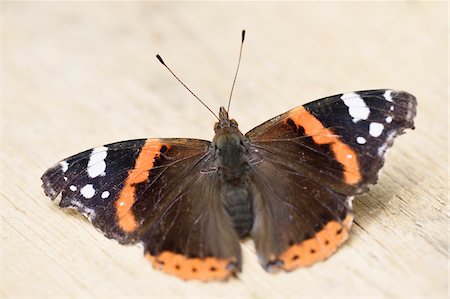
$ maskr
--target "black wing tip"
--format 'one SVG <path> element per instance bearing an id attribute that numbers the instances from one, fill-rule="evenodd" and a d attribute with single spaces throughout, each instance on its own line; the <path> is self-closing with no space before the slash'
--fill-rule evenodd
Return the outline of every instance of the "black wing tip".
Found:
<path id="1" fill-rule="evenodd" d="M 58 165 L 55 165 L 47 170 L 41 177 L 40 179 L 42 183 L 41 187 L 43 188 L 45 195 L 49 197 L 52 201 L 57 197 L 62 190 L 59 189 L 63 189 L 57 186 L 60 185 L 59 180 L 58 182 L 59 175 L 55 172 L 59 171 Z"/>
<path id="2" fill-rule="evenodd" d="M 406 110 L 405 121 L 405 129 L 410 129 L 414 130 L 415 129 L 414 120 L 416 116 L 417 112 L 417 99 L 415 96 L 408 92 L 404 91 L 397 91 L 393 90 L 393 96 L 395 100 L 403 101 L 402 102 L 402 104 L 405 105 Z M 399 134 L 399 135 L 403 133 L 403 131 L 402 130 Z"/>
<path id="3" fill-rule="evenodd" d="M 406 91 L 400 90 L 392 90 L 393 95 L 395 98 L 399 98 L 404 100 L 414 105 L 414 107 L 417 106 L 417 98 L 412 94 Z"/>

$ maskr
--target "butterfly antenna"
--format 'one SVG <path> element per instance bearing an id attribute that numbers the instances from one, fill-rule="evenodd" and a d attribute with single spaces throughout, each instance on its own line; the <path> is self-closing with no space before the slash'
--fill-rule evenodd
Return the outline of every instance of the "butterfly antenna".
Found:
<path id="1" fill-rule="evenodd" d="M 190 92 L 194 97 L 210 111 L 216 118 L 220 121 L 219 117 L 205 104 L 202 100 L 185 85 L 174 73 L 165 63 L 159 54 L 157 54 L 156 57 L 160 62 L 163 66 L 165 66 L 174 77 Z"/>
<path id="2" fill-rule="evenodd" d="M 245 38 L 245 30 L 242 30 L 242 35 L 240 49 L 239 55 L 238 62 L 235 74 L 233 81 L 231 90 L 230 94 L 227 108 L 227 112 L 229 112 L 231 101 L 232 96 L 236 80 L 239 69 L 240 64 L 241 60 L 242 53 L 244 40 Z"/>

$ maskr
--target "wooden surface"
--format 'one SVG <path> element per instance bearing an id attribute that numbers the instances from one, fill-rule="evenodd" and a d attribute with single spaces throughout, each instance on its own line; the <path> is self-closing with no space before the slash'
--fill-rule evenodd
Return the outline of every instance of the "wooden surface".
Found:
<path id="1" fill-rule="evenodd" d="M 1 202 L 2 228 L 1 239 L 2 257 L 0 295 L 8 297 L 88 296 L 103 297 L 147 296 L 152 297 L 333 297 L 344 296 L 411 297 L 448 297 L 448 150 L 447 3 L 388 2 L 336 3 L 174 3 L 140 2 L 101 3 L 3 2 L 1 48 L 2 76 Z M 290 273 L 268 274 L 259 266 L 251 241 L 243 244 L 244 264 L 240 279 L 224 283 L 185 282 L 153 270 L 142 255 L 142 248 L 121 246 L 101 235 L 83 217 L 58 209 L 41 191 L 39 176 L 55 162 L 70 155 L 101 144 L 141 137 L 190 137 L 212 139 L 214 118 L 181 87 L 153 57 L 158 51 L 186 83 L 215 110 L 226 103 L 237 57 L 241 28 L 247 28 L 247 41 L 230 115 L 237 119 L 243 132 L 280 113 L 317 98 L 346 91 L 389 87 L 408 91 L 418 97 L 417 129 L 399 137 L 389 154 L 378 185 L 354 201 L 355 222 L 350 240 L 328 261 Z"/>

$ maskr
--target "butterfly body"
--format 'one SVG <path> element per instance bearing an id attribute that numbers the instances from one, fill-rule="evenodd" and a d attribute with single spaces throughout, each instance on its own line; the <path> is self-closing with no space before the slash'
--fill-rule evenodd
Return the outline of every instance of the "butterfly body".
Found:
<path id="1" fill-rule="evenodd" d="M 230 120 L 224 107 L 221 107 L 219 113 L 219 122 L 215 124 L 215 135 L 212 142 L 212 147 L 216 161 L 216 170 L 221 182 L 220 191 L 220 195 L 221 201 L 226 211 L 230 217 L 237 234 L 241 238 L 248 236 L 253 225 L 253 206 L 249 191 L 249 150 L 248 148 L 249 140 L 241 133 L 235 120 Z"/>
<path id="2" fill-rule="evenodd" d="M 230 119 L 225 108 L 220 109 L 213 141 L 177 138 L 142 139 L 119 142 L 98 147 L 64 159 L 46 171 L 42 177 L 44 192 L 53 200 L 60 196 L 59 207 L 78 210 L 109 238 L 115 239 L 124 244 L 142 243 L 147 258 L 155 268 L 184 279 L 195 279 L 206 281 L 228 279 L 242 270 L 242 256 L 239 241 L 247 236 L 252 239 L 261 265 L 268 271 L 281 270 L 289 271 L 325 260 L 348 238 L 353 218 L 352 201 L 354 196 L 368 191 L 368 185 L 376 183 L 386 150 L 392 146 L 394 138 L 409 128 L 414 128 L 417 100 L 408 92 L 380 89 L 339 94 L 305 104 L 275 117 L 256 127 L 244 135 L 240 132 L 236 120 Z"/>

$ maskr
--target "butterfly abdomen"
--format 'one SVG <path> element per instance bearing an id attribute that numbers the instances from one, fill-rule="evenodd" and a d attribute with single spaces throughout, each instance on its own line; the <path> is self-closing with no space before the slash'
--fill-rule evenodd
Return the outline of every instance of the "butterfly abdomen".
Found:
<path id="1" fill-rule="evenodd" d="M 232 221 L 234 227 L 240 238 L 248 236 L 252 228 L 253 224 L 253 205 L 249 195 L 247 184 L 246 182 L 242 182 L 238 185 L 225 184 L 221 190 L 222 198 L 222 202 L 226 210 Z"/>

